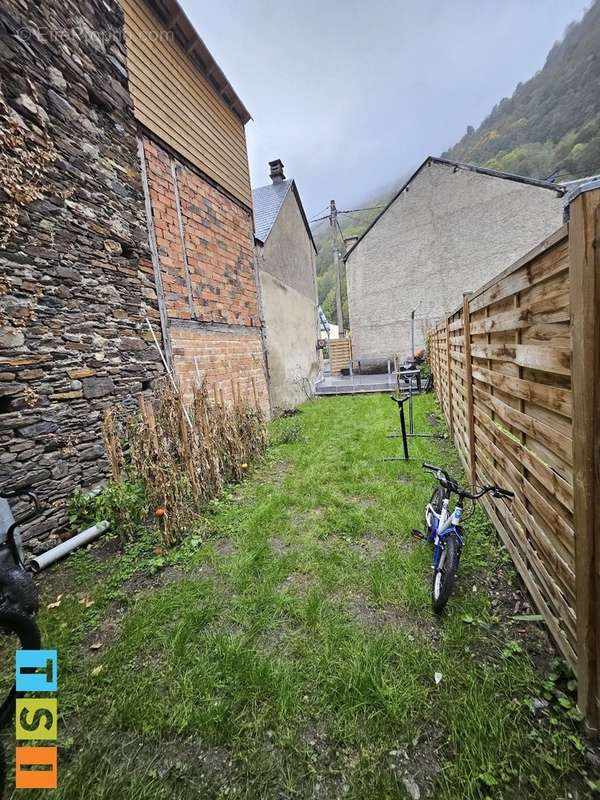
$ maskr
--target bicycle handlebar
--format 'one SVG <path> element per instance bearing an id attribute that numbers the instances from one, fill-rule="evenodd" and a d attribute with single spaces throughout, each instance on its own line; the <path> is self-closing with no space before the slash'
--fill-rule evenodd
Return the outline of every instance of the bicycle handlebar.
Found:
<path id="1" fill-rule="evenodd" d="M 16 499 L 22 497 L 28 497 L 33 503 L 36 507 L 39 507 L 39 501 L 35 493 L 27 489 L 20 490 L 11 490 L 13 491 L 0 490 L 0 498 L 9 500 L 12 499 Z"/>
<path id="2" fill-rule="evenodd" d="M 422 468 L 435 473 L 438 480 L 442 486 L 460 497 L 475 500 L 480 498 L 491 491 L 493 497 L 497 499 L 503 497 L 507 499 L 512 499 L 515 493 L 510 490 L 505 489 L 497 485 L 488 485 L 484 486 L 478 491 L 473 493 L 461 488 L 449 475 L 444 469 L 438 466 L 423 462 Z"/>
<path id="3" fill-rule="evenodd" d="M 15 525 L 15 527 L 21 525 L 34 517 L 40 509 L 40 501 L 35 493 L 27 489 L 10 491 L 2 490 L 0 492 L 0 498 L 8 500 L 27 497 L 31 502 L 33 507 L 26 513 L 20 516 Z"/>

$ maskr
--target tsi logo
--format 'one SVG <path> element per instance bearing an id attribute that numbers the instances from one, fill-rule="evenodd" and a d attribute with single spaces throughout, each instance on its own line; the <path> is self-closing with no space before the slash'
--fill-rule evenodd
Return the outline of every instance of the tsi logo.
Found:
<path id="1" fill-rule="evenodd" d="M 21 741 L 57 741 L 57 697 L 27 697 L 16 699 L 16 740 Z M 52 789 L 57 787 L 57 745 L 44 746 L 16 746 L 16 772 L 15 785 L 17 789 Z M 57 692 L 57 650 L 21 650 L 16 652 L 16 691 L 41 695 Z"/>

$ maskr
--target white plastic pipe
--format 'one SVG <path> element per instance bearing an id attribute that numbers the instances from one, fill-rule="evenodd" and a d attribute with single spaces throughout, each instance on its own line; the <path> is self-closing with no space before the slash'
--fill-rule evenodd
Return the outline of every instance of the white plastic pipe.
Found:
<path id="1" fill-rule="evenodd" d="M 65 541 L 48 551 L 34 558 L 30 563 L 31 569 L 36 573 L 41 571 L 70 553 L 77 548 L 94 540 L 110 528 L 110 524 L 108 520 L 104 520 Z"/>

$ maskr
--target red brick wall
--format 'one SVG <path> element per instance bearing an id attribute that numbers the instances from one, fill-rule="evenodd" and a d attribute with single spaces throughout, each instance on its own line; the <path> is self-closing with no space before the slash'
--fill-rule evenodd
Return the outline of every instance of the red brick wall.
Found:
<path id="1" fill-rule="evenodd" d="M 269 415 L 269 400 L 265 376 L 262 340 L 259 331 L 240 332 L 233 329 L 228 332 L 204 330 L 187 325 L 171 327 L 171 331 L 174 357 L 177 373 L 184 386 L 189 388 L 198 378 L 199 374 L 206 381 L 211 397 L 216 384 L 217 391 L 222 391 L 225 402 L 230 403 L 232 399 L 232 378 L 237 392 L 238 383 L 242 399 L 254 405 L 254 394 L 252 378 L 256 387 L 259 403 L 265 415 Z"/>
<path id="2" fill-rule="evenodd" d="M 254 402 L 252 383 L 253 377 L 262 410 L 269 416 L 270 410 L 260 324 L 258 292 L 253 246 L 253 230 L 251 213 L 189 168 L 180 164 L 176 167 L 176 185 L 173 176 L 173 158 L 156 143 L 146 138 L 144 142 L 149 189 L 166 306 L 170 324 L 170 336 L 176 372 L 188 392 L 200 372 L 212 394 L 214 384 L 228 403 L 232 398 L 232 379 L 236 387 L 239 380 L 242 397 Z M 181 221 L 178 214 L 176 187 L 179 194 Z M 181 235 L 181 224 L 184 232 L 185 258 Z"/>
<path id="3" fill-rule="evenodd" d="M 253 247 L 252 215 L 187 167 L 179 165 L 177 175 L 186 249 L 193 299 L 191 309 L 183 254 L 170 156 L 155 143 L 146 139 L 145 144 L 148 178 L 158 248 L 169 317 L 180 319 L 194 318 L 200 322 L 260 326 Z"/>

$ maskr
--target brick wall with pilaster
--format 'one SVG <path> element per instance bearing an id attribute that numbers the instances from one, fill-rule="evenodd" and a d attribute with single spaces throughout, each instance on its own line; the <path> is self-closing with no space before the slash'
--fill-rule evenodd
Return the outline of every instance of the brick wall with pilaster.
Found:
<path id="1" fill-rule="evenodd" d="M 200 380 L 205 380 L 211 398 L 216 390 L 218 398 L 222 397 L 225 403 L 232 403 L 234 390 L 244 401 L 253 406 L 257 402 L 263 413 L 269 415 L 269 398 L 265 378 L 263 349 L 260 333 L 257 329 L 240 330 L 233 327 L 227 330 L 200 329 L 194 326 L 174 325 L 170 328 L 177 374 L 185 387 L 187 400 L 191 399 L 192 386 Z"/>
<path id="2" fill-rule="evenodd" d="M 176 159 L 154 140 L 144 136 L 144 151 L 155 234 L 176 373 L 189 397 L 192 385 L 200 378 L 206 381 L 212 397 L 214 383 L 226 401 L 231 400 L 231 382 L 240 383 L 242 395 L 253 402 L 252 377 L 263 411 L 269 415 L 269 400 L 262 340 L 256 265 L 253 248 L 253 227 L 251 212 L 199 174 L 195 169 Z"/>

